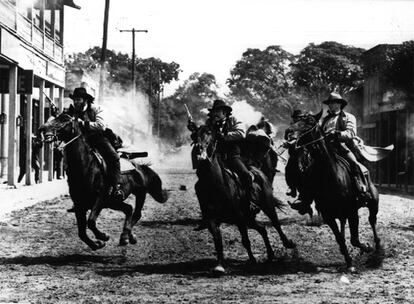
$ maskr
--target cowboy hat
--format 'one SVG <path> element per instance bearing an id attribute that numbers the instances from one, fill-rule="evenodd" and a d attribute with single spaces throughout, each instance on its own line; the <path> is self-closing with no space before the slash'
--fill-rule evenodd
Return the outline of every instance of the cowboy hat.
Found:
<path id="1" fill-rule="evenodd" d="M 343 108 L 349 103 L 344 99 L 342 98 L 340 94 L 334 92 L 332 93 L 331 93 L 327 99 L 322 102 L 327 105 L 332 102 L 337 102 L 341 103 L 341 108 Z"/>
<path id="2" fill-rule="evenodd" d="M 69 99 L 70 97 L 73 101 L 76 98 L 82 98 L 89 102 L 93 102 L 94 98 L 93 96 L 87 93 L 86 89 L 82 87 L 79 87 L 74 89 L 73 94 L 69 94 Z"/>
<path id="3" fill-rule="evenodd" d="M 218 109 L 223 109 L 229 113 L 233 112 L 232 111 L 232 108 L 229 106 L 222 100 L 216 99 L 218 100 L 214 100 L 213 107 L 207 110 L 210 111 L 214 111 Z"/>

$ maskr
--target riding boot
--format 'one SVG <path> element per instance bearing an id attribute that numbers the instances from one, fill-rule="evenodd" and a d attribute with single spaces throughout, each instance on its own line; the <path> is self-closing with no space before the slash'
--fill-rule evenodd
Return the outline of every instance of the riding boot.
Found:
<path id="1" fill-rule="evenodd" d="M 357 199 L 359 203 L 360 206 L 365 206 L 367 203 L 370 198 L 371 200 L 371 196 L 366 185 L 367 185 L 365 177 L 363 173 L 360 169 L 359 167 L 357 168 L 353 168 L 355 169 L 354 171 L 353 178 L 357 191 Z"/>

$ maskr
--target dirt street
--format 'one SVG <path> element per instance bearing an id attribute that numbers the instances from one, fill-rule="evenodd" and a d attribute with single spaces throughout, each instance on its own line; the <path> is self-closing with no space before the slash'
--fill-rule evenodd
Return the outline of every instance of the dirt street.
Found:
<path id="1" fill-rule="evenodd" d="M 170 200 L 162 205 L 148 197 L 143 210 L 143 217 L 134 230 L 138 240 L 137 244 L 119 248 L 118 243 L 124 215 L 116 211 L 104 210 L 97 225 L 110 235 L 111 239 L 103 249 L 93 252 L 78 238 L 74 214 L 65 212 L 72 204 L 69 197 L 47 201 L 13 213 L 10 218 L 0 223 L 0 303 L 345 303 L 414 303 L 414 230 L 409 227 L 414 221 L 414 203 L 413 199 L 390 195 L 381 195 L 378 219 L 378 230 L 383 242 L 383 251 L 376 254 L 360 254 L 359 250 L 350 249 L 358 271 L 355 275 L 345 273 L 345 263 L 329 227 L 317 225 L 287 207 L 285 213 L 279 212 L 284 231 L 297 245 L 297 250 L 284 249 L 275 230 L 271 228 L 267 219 L 260 214 L 260 219 L 266 223 L 276 258 L 272 263 L 265 263 L 266 253 L 261 237 L 254 231 L 249 232 L 254 253 L 259 261 L 258 265 L 248 265 L 247 254 L 241 243 L 238 230 L 231 226 L 222 226 L 227 267 L 227 273 L 221 277 L 215 277 L 209 270 L 215 263 L 215 253 L 212 239 L 208 231 L 195 232 L 199 211 L 193 187 L 196 177 L 189 171 L 179 171 L 161 172 L 165 188 L 170 190 Z M 367 218 L 367 210 L 360 210 L 360 233 L 362 241 L 372 243 L 372 235 Z M 282 174 L 275 180 L 275 194 L 286 201 L 284 180 Z M 179 190 L 183 184 L 188 190 Z M 347 230 L 349 248 L 349 234 Z"/>

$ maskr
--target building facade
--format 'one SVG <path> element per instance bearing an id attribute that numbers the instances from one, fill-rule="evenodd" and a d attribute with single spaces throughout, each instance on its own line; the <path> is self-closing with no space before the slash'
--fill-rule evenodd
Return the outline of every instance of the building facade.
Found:
<path id="1" fill-rule="evenodd" d="M 8 185 L 15 185 L 17 181 L 17 168 L 24 166 L 27 173 L 31 172 L 32 144 L 32 136 L 40 125 L 45 122 L 50 114 L 51 109 L 55 106 L 62 110 L 63 104 L 65 81 L 64 54 L 63 38 L 64 32 L 64 6 L 79 9 L 71 0 L 0 0 L 0 92 L 1 96 L 0 113 L 0 150 L 1 166 L 0 177 L 7 178 Z M 48 169 L 48 180 L 53 180 L 53 149 L 49 145 L 41 150 L 39 157 L 42 170 Z M 32 184 L 32 174 L 26 174 L 25 184 Z M 42 174 L 40 174 L 40 183 L 42 180 Z"/>
<path id="2" fill-rule="evenodd" d="M 360 134 L 368 145 L 383 147 L 394 144 L 394 151 L 386 158 L 376 163 L 371 163 L 370 168 L 371 174 L 373 179 L 376 184 L 389 188 L 393 188 L 407 192 L 413 192 L 414 188 L 414 172 L 413 167 L 414 149 L 414 112 L 412 96 L 408 93 L 394 88 L 389 83 L 384 76 L 383 64 L 391 52 L 393 52 L 399 48 L 399 45 L 378 45 L 364 53 L 365 66 L 371 67 L 365 73 L 363 98 L 362 103 L 362 122 Z"/>

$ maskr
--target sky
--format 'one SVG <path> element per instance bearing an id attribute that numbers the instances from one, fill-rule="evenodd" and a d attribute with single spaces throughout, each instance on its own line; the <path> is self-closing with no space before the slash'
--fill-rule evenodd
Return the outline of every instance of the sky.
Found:
<path id="1" fill-rule="evenodd" d="M 225 83 L 231 69 L 247 48 L 256 48 L 263 49 L 271 45 L 278 45 L 295 55 L 310 43 L 320 43 L 324 41 L 333 41 L 366 49 L 385 43 L 395 44 L 414 39 L 414 0 L 271 0 L 153 0 L 149 1 L 129 0 L 112 0 L 110 4 L 108 35 L 108 49 L 132 54 L 132 33 L 122 33 L 118 30 L 135 28 L 149 32 L 136 34 L 136 56 L 141 58 L 156 57 L 166 62 L 176 61 L 181 67 L 180 80 L 166 87 L 166 95 L 171 94 L 179 84 L 194 72 L 206 72 L 215 75 L 220 86 L 225 92 Z M 105 0 L 73 0 L 81 9 L 65 8 L 65 53 L 86 51 L 90 47 L 102 45 L 103 19 Z"/>

